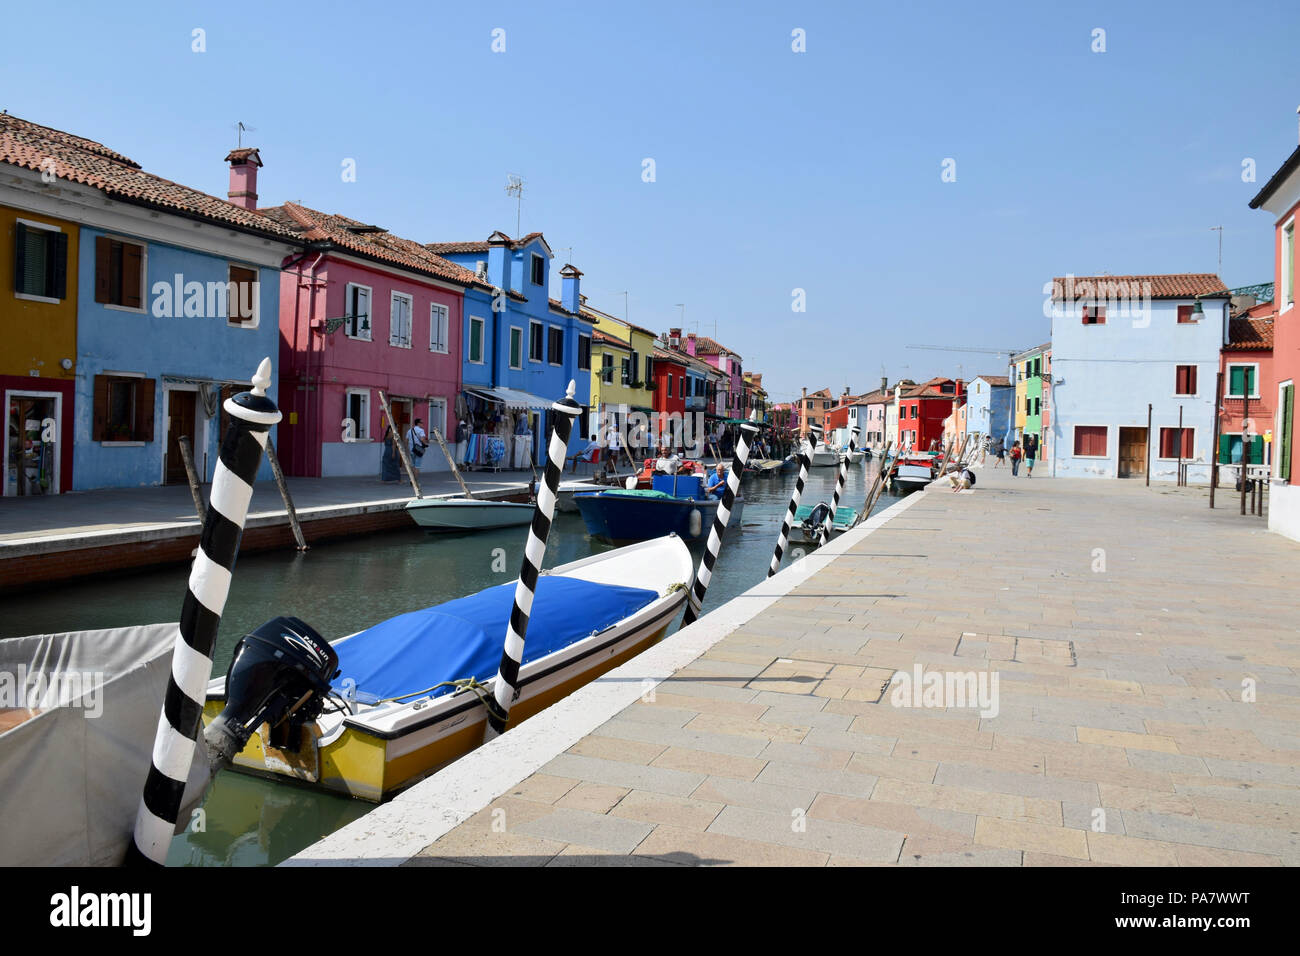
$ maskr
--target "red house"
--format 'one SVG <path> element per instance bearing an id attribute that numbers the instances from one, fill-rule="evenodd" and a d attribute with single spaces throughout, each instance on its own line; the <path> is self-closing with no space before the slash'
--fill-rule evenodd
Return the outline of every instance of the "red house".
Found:
<path id="1" fill-rule="evenodd" d="M 1296 461 L 1295 436 L 1295 383 L 1300 377 L 1300 311 L 1295 308 L 1295 290 L 1297 267 L 1296 222 L 1300 204 L 1300 147 L 1297 147 L 1250 202 L 1250 208 L 1262 208 L 1274 218 L 1274 305 L 1277 310 L 1274 322 L 1272 382 L 1261 379 L 1262 389 L 1270 390 L 1275 409 L 1272 423 L 1256 421 L 1258 430 L 1271 429 L 1272 480 L 1269 489 L 1268 519 L 1270 529 L 1300 541 L 1300 461 Z"/>
<path id="2" fill-rule="evenodd" d="M 1271 383 L 1276 382 L 1273 359 L 1275 309 L 1272 302 L 1264 302 L 1230 319 L 1228 341 L 1221 350 L 1220 369 L 1222 380 L 1217 461 L 1222 465 L 1240 462 L 1242 455 L 1243 419 L 1248 419 L 1254 424 L 1253 433 L 1257 436 L 1250 446 L 1250 463 L 1261 464 L 1266 461 L 1266 443 L 1261 437 L 1272 429 L 1276 408 L 1276 395 Z"/>
<path id="3" fill-rule="evenodd" d="M 944 434 L 944 420 L 954 413 L 955 403 L 964 399 L 964 381 L 937 377 L 917 385 L 900 385 L 898 431 L 900 445 L 921 451 L 928 450 L 933 442 L 937 448 L 942 442 Z"/>

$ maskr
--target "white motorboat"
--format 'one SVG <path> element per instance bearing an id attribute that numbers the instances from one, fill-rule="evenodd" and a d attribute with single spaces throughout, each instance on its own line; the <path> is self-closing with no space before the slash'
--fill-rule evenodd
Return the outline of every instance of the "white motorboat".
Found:
<path id="1" fill-rule="evenodd" d="M 431 532 L 468 532 L 526 525 L 530 523 L 535 509 L 533 504 L 468 498 L 417 498 L 409 501 L 405 508 L 417 524 Z"/>

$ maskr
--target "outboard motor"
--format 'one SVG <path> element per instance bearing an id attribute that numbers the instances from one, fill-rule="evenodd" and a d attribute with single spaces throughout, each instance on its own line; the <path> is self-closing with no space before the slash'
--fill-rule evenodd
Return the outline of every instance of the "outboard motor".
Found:
<path id="1" fill-rule="evenodd" d="M 802 524 L 802 529 L 807 537 L 814 540 L 818 535 L 830 512 L 830 506 L 824 501 L 817 504 Z"/>
<path id="2" fill-rule="evenodd" d="M 312 628 L 296 617 L 282 616 L 269 621 L 241 639 L 236 646 L 225 678 L 226 706 L 204 733 L 213 767 L 229 762 L 242 750 L 254 730 L 264 722 L 272 728 L 274 745 L 282 747 L 298 739 L 302 724 L 320 716 L 332 679 L 337 676 L 338 653 Z"/>

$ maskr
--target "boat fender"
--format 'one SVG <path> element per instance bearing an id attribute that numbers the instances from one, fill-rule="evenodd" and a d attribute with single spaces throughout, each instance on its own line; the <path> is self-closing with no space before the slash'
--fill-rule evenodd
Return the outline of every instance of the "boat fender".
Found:
<path id="1" fill-rule="evenodd" d="M 702 514 L 699 508 L 694 508 L 689 515 L 688 530 L 692 537 L 698 537 L 702 531 Z"/>
<path id="2" fill-rule="evenodd" d="M 637 476 L 629 476 L 625 482 L 625 488 L 628 490 L 632 490 L 636 489 L 638 481 Z"/>

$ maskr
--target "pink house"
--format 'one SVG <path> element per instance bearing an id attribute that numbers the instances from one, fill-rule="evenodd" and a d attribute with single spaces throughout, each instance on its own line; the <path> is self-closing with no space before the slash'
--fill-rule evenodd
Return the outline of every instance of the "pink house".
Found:
<path id="1" fill-rule="evenodd" d="M 730 351 L 711 338 L 689 333 L 684 344 L 686 352 L 717 368 L 725 377 L 725 387 L 719 387 L 716 414 L 723 418 L 747 417 L 748 413 L 747 402 L 743 379 L 742 358 L 739 354 Z"/>
<path id="2" fill-rule="evenodd" d="M 491 289 L 473 273 L 379 227 L 289 203 L 259 212 L 300 232 L 305 242 L 305 252 L 286 261 L 282 268 L 280 310 L 280 406 L 285 416 L 280 427 L 280 456 L 286 474 L 298 476 L 379 475 L 385 425 L 379 393 L 384 392 L 402 433 L 416 417 L 445 434 L 455 429 L 456 397 L 461 387 L 463 307 L 466 288 Z M 423 470 L 447 469 L 445 457 L 433 448 L 420 463 Z"/>

